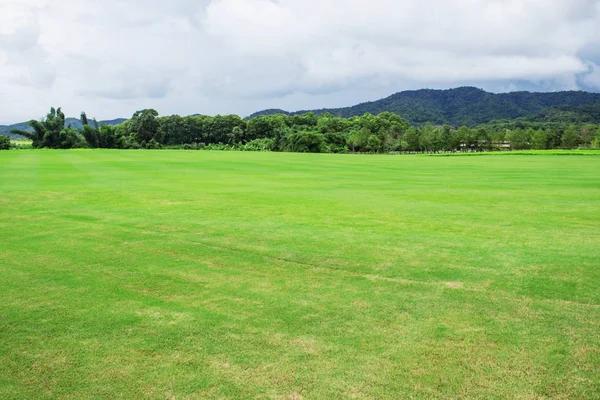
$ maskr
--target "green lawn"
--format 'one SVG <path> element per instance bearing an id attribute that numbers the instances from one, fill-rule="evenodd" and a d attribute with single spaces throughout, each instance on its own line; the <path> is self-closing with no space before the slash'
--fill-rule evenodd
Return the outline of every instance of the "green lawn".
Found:
<path id="1" fill-rule="evenodd" d="M 450 157 L 160 151 L 58 151 L 26 150 L 0 152 L 0 399 L 87 398 L 312 399 L 489 398 L 600 398 L 600 156 L 567 155 Z"/>

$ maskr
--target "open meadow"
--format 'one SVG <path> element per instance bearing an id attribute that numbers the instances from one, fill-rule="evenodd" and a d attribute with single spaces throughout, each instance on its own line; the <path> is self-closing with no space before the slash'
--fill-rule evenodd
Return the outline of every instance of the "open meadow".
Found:
<path id="1" fill-rule="evenodd" d="M 260 399 L 543 398 L 572 399 L 600 398 L 600 155 L 389 156 L 190 151 L 22 150 L 0 152 L 0 399 L 89 398 Z"/>

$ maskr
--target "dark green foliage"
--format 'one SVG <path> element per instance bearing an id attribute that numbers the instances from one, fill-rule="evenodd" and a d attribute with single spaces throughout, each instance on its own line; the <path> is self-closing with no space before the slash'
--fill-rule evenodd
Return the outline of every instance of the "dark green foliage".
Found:
<path id="1" fill-rule="evenodd" d="M 304 152 L 317 153 L 328 152 L 324 135 L 320 133 L 312 131 L 300 131 L 287 135 L 280 145 L 280 151 L 299 152 Z"/>
<path id="2" fill-rule="evenodd" d="M 409 152 L 417 152 L 421 150 L 421 147 L 419 135 L 417 129 L 413 127 L 409 128 L 404 137 L 405 145 L 404 149 Z"/>
<path id="3" fill-rule="evenodd" d="M 239 149 L 243 151 L 272 151 L 274 148 L 274 140 L 269 138 L 263 138 L 261 139 L 256 139 L 247 143 L 244 145 L 239 145 Z"/>
<path id="4" fill-rule="evenodd" d="M 119 127 L 108 125 L 103 123 L 99 125 L 95 118 L 92 122 L 93 126 L 89 125 L 87 117 L 85 113 L 82 113 L 81 118 L 82 124 L 81 132 L 90 147 L 95 148 L 126 148 L 119 145 L 123 140 L 119 136 Z"/>
<path id="5" fill-rule="evenodd" d="M 274 115 L 272 116 L 264 116 L 255 118 L 248 121 L 246 129 L 245 140 L 250 141 L 259 138 L 274 138 L 276 139 L 282 136 L 286 130 L 286 128 L 290 126 L 287 122 L 289 118 L 279 115 Z"/>
<path id="6" fill-rule="evenodd" d="M 158 128 L 159 136 L 163 138 L 164 143 L 168 145 L 172 145 L 191 142 L 186 136 L 186 129 L 184 119 L 178 115 L 172 115 L 158 118 Z"/>
<path id="7" fill-rule="evenodd" d="M 539 150 L 543 150 L 548 148 L 548 136 L 547 132 L 541 129 L 539 129 L 532 135 L 531 142 L 531 148 L 534 149 Z"/>
<path id="8" fill-rule="evenodd" d="M 0 150 L 9 150 L 11 147 L 11 143 L 10 138 L 6 135 L 0 135 Z"/>
<path id="9" fill-rule="evenodd" d="M 129 128 L 130 129 L 129 134 L 135 138 L 140 143 L 143 141 L 147 142 L 152 139 L 157 139 L 158 130 L 159 124 L 158 119 L 158 111 L 151 109 L 146 109 L 144 110 L 136 111 L 131 118 Z"/>
<path id="10" fill-rule="evenodd" d="M 310 152 L 329 153 L 389 153 L 402 152 L 415 153 L 474 152 L 500 150 L 546 149 L 588 147 L 599 147 L 598 126 L 590 123 L 582 124 L 567 124 L 563 122 L 533 122 L 523 118 L 511 120 L 498 121 L 473 127 L 463 125 L 456 129 L 447 124 L 442 126 L 429 123 L 419 126 L 412 125 L 400 116 L 391 112 L 385 112 L 375 115 L 369 113 L 349 118 L 336 117 L 330 113 L 310 113 L 293 115 L 281 114 L 262 115 L 245 121 L 236 115 L 214 116 L 197 115 L 184 117 L 178 115 L 159 117 L 157 111 L 149 109 L 137 111 L 132 118 L 115 126 L 99 123 L 94 118 L 90 121 L 85 113 L 81 113 L 81 129 L 65 126 L 65 118 L 60 109 L 53 109 L 43 121 L 30 121 L 31 131 L 14 131 L 32 139 L 34 147 L 68 148 L 79 147 L 137 149 L 176 148 L 218 150 Z M 486 98 L 485 93 L 477 92 L 470 101 Z M 579 97 L 573 96 L 572 101 L 576 101 Z"/>
<path id="11" fill-rule="evenodd" d="M 595 134 L 594 138 L 591 143 L 591 147 L 594 148 L 600 148 L 600 127 L 598 127 Z"/>
<path id="12" fill-rule="evenodd" d="M 575 126 L 571 125 L 564 133 L 562 136 L 561 142 L 562 148 L 567 149 L 574 149 L 578 147 L 581 143 L 581 139 L 579 135 Z"/>
<path id="13" fill-rule="evenodd" d="M 32 147 L 37 148 L 57 148 L 64 149 L 82 147 L 87 147 L 87 142 L 80 132 L 70 126 L 65 127 L 65 116 L 60 107 L 56 109 L 52 107 L 50 111 L 45 118 L 40 121 L 32 120 L 28 123 L 33 130 L 29 131 L 13 129 L 11 133 L 26 137 L 32 141 Z"/>
<path id="14" fill-rule="evenodd" d="M 325 140 L 329 148 L 330 152 L 335 153 L 344 153 L 348 152 L 347 143 L 348 138 L 344 133 L 340 132 L 328 132 L 324 134 Z"/>
<path id="15" fill-rule="evenodd" d="M 228 115 L 222 116 L 218 115 L 211 118 L 206 118 L 204 122 L 204 129 L 206 133 L 206 139 L 208 143 L 235 143 L 236 135 L 240 135 L 240 131 L 246 130 L 246 122 L 236 115 Z M 244 139 L 240 137 L 239 139 Z"/>
<path id="16" fill-rule="evenodd" d="M 565 105 L 561 105 L 550 107 L 541 111 L 535 115 L 525 118 L 529 121 L 538 122 L 558 122 L 579 124 L 584 123 L 589 123 L 600 124 L 600 101 L 599 103 L 574 106 Z"/>
<path id="17" fill-rule="evenodd" d="M 506 132 L 506 139 L 511 145 L 511 149 L 516 150 L 530 149 L 530 142 L 531 138 L 528 135 L 528 131 L 519 128 L 514 130 Z"/>
<path id="18" fill-rule="evenodd" d="M 153 138 L 146 144 L 145 148 L 148 149 L 156 150 L 157 149 L 162 149 L 162 145 Z"/>
<path id="19" fill-rule="evenodd" d="M 580 130 L 579 134 L 581 141 L 581 145 L 585 147 L 589 147 L 594 139 L 597 131 L 597 127 L 595 125 L 591 124 L 587 124 L 583 126 L 582 126 Z"/>
<path id="20" fill-rule="evenodd" d="M 455 126 L 465 125 L 471 127 L 497 120 L 531 117 L 534 122 L 574 119 L 568 122 L 587 122 L 600 123 L 600 94 L 573 91 L 565 92 L 541 93 L 520 92 L 495 94 L 471 87 L 464 87 L 448 90 L 426 90 L 408 91 L 397 93 L 387 98 L 346 108 L 314 110 L 317 115 L 327 114 L 347 118 L 370 113 L 375 115 L 386 111 L 399 115 L 416 125 L 423 125 L 428 122 L 436 125 L 449 124 Z M 250 118 L 261 115 L 290 114 L 279 110 L 266 110 L 252 115 Z M 301 111 L 291 115 L 306 113 Z"/>

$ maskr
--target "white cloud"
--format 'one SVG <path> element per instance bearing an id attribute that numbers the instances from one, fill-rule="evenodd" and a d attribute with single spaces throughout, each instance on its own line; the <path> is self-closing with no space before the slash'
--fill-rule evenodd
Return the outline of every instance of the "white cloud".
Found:
<path id="1" fill-rule="evenodd" d="M 588 73 L 584 75 L 582 79 L 586 85 L 596 90 L 600 90 L 600 65 L 593 63 L 588 64 L 589 69 Z"/>
<path id="2" fill-rule="evenodd" d="M 490 89 L 537 87 L 549 90 L 583 88 L 600 90 L 598 67 L 600 52 L 600 0 L 307 0 L 132 0 L 125 2 L 117 0 L 0 0 L 0 122 L 14 122 L 43 114 L 50 105 L 62 106 L 72 116 L 83 110 L 102 119 L 130 115 L 137 109 L 153 107 L 164 113 L 238 113 L 244 115 L 265 107 L 306 108 L 353 104 L 402 90 L 423 87 L 448 87 L 471 84 Z"/>

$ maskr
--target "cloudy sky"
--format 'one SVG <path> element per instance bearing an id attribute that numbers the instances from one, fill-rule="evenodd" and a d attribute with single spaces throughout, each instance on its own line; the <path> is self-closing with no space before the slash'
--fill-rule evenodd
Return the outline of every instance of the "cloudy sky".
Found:
<path id="1" fill-rule="evenodd" d="M 471 85 L 495 92 L 518 90 L 548 91 L 570 89 L 600 91 L 600 0 L 50 0 L 0 0 L 0 124 L 42 117 L 51 105 L 62 106 L 68 116 L 76 116 L 83 110 L 100 119 L 127 117 L 140 108 L 155 108 L 162 114 L 213 114 L 236 113 L 244 116 L 264 108 L 302 109 L 349 105 L 386 96 L 405 89 L 442 88 Z"/>

